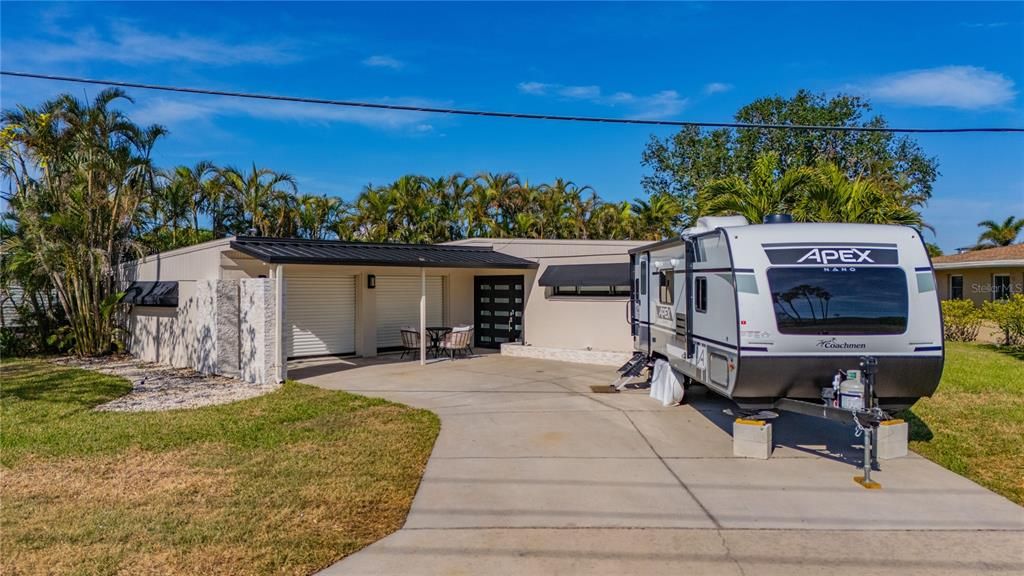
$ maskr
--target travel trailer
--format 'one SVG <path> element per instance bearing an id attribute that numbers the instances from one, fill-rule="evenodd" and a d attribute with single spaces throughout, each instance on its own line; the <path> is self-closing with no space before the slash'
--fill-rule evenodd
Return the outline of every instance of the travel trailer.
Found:
<path id="1" fill-rule="evenodd" d="M 770 223 L 751 225 L 742 216 L 702 218 L 679 237 L 632 249 L 630 318 L 637 357 L 667 360 L 687 383 L 697 382 L 751 410 L 783 406 L 783 400 L 822 403 L 823 396 L 839 403 L 839 384 L 860 375 L 861 358 L 872 356 L 874 405 L 889 413 L 911 406 L 919 397 L 930 396 L 938 385 L 943 365 L 943 331 L 933 271 L 919 232 L 909 227 L 859 224 L 794 223 L 785 215 L 766 218 Z"/>

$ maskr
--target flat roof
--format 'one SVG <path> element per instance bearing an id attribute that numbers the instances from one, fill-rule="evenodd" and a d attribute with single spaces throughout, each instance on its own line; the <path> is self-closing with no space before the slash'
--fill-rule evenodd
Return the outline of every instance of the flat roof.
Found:
<path id="1" fill-rule="evenodd" d="M 537 268 L 536 262 L 494 251 L 490 247 L 424 244 L 374 243 L 326 240 L 292 239 L 242 236 L 232 239 L 230 248 L 271 264 L 310 264 L 343 265 L 422 267 L 483 268 Z"/>

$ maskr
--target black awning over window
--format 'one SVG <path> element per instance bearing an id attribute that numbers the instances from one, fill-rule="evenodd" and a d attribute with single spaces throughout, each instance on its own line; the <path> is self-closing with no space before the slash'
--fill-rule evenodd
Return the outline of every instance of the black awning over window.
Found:
<path id="1" fill-rule="evenodd" d="M 125 295 L 122 302 L 129 304 L 149 306 L 155 306 L 178 307 L 178 281 L 137 281 L 131 283 L 125 291 Z"/>
<path id="2" fill-rule="evenodd" d="M 609 286 L 630 285 L 629 263 L 622 263 L 579 264 L 573 265 L 548 265 L 539 279 L 539 286 Z"/>

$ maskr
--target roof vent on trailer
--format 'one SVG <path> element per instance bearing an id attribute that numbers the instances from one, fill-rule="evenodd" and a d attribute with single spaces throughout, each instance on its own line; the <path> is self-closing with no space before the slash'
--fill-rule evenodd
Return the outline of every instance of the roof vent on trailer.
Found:
<path id="1" fill-rule="evenodd" d="M 794 218 L 789 214 L 768 214 L 763 219 L 763 224 L 777 224 L 792 223 Z"/>

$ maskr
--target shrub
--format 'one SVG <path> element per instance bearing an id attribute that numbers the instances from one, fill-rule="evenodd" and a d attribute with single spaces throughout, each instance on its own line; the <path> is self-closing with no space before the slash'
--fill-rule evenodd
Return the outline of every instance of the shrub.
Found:
<path id="1" fill-rule="evenodd" d="M 945 300 L 941 302 L 944 325 L 944 336 L 946 340 L 967 342 L 974 341 L 977 337 L 982 322 L 984 318 L 980 310 L 974 306 L 973 302 L 969 300 Z"/>
<path id="2" fill-rule="evenodd" d="M 1014 294 L 1008 299 L 985 302 L 981 311 L 985 318 L 992 321 L 1003 331 L 1005 340 L 1004 344 L 1008 346 L 1017 346 L 1024 345 L 1024 294 Z"/>

